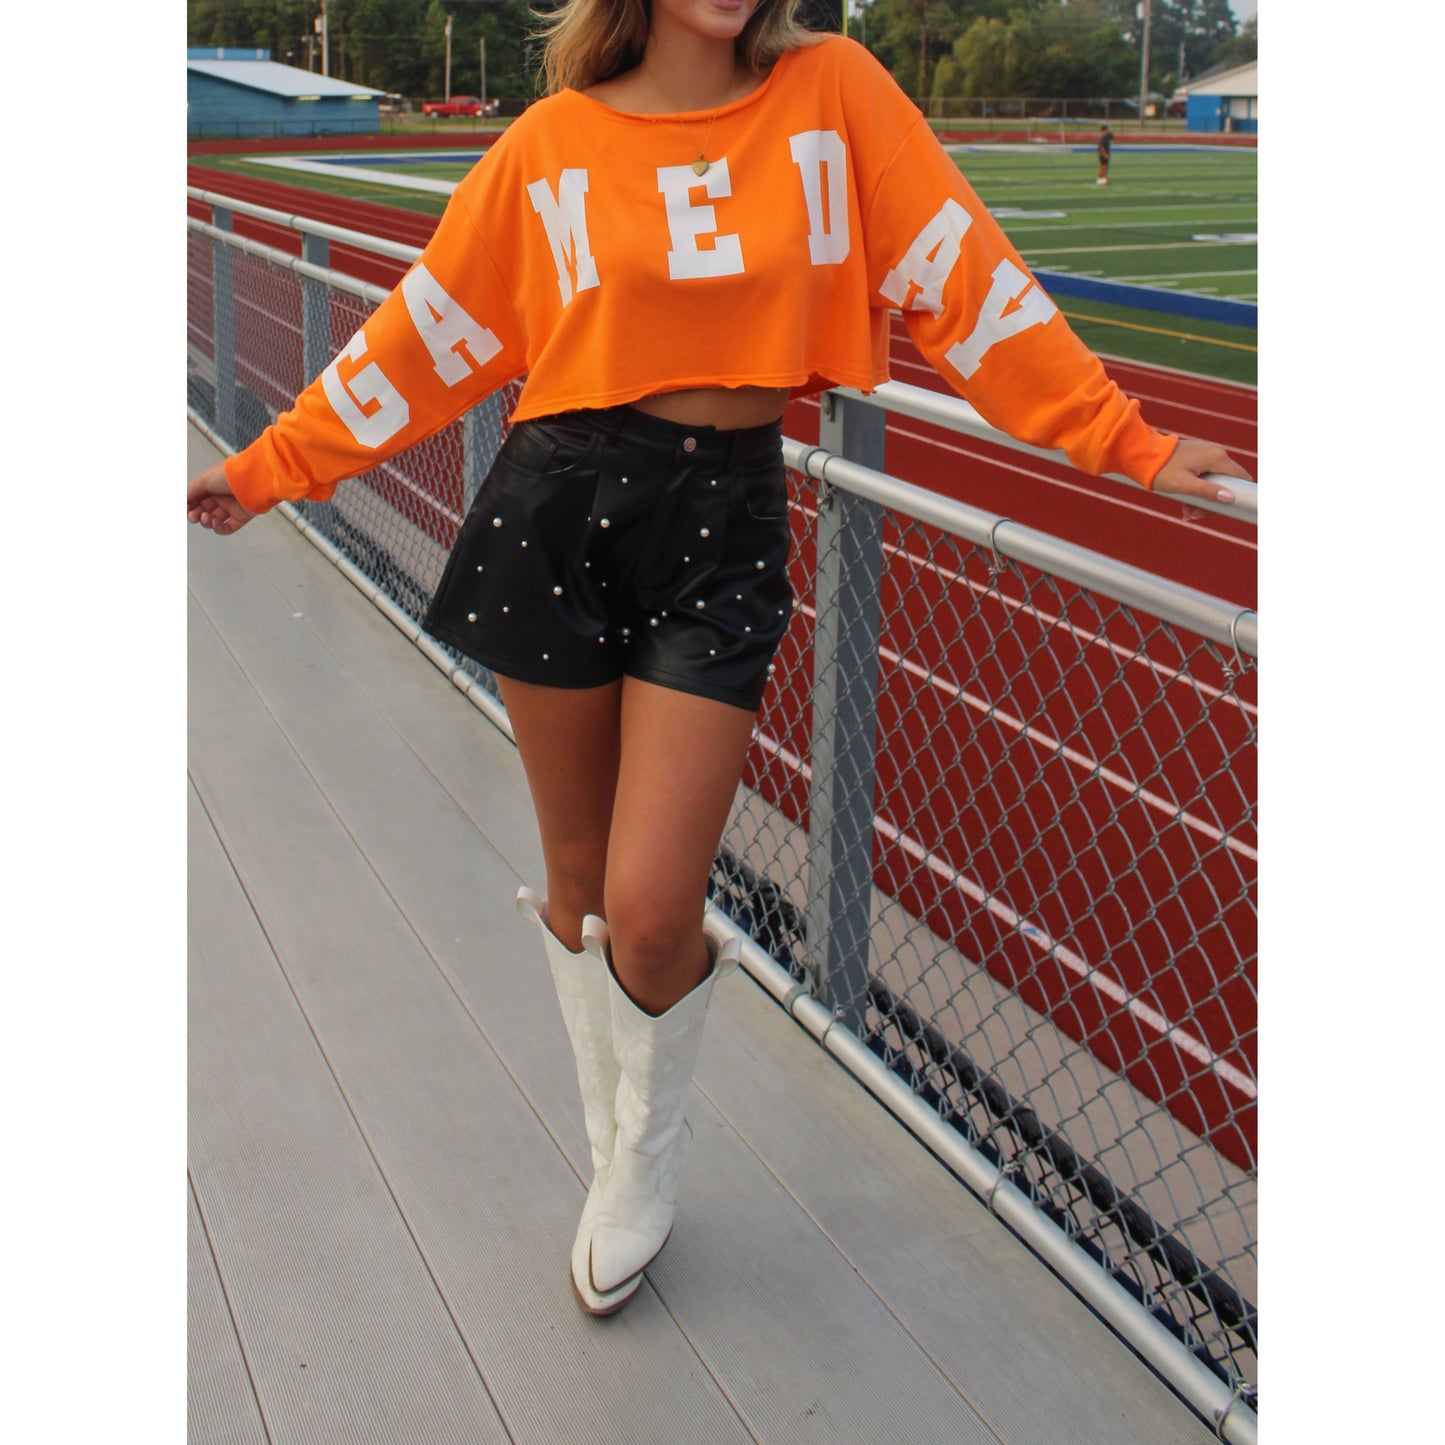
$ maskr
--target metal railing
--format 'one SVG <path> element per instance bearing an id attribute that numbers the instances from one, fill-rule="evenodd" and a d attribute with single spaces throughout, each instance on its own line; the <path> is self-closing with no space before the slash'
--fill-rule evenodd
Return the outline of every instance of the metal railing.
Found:
<path id="1" fill-rule="evenodd" d="M 823 397 L 819 446 L 788 440 L 796 615 L 781 650 L 712 880 L 713 903 L 741 927 L 752 973 L 1122 1334 L 1230 1441 L 1254 1441 L 1256 1421 L 1256 620 L 1253 612 L 890 477 L 883 468 L 888 409 L 1001 440 L 964 402 L 890 383 L 869 399 L 840 391 Z M 231 213 L 278 214 L 194 191 L 212 204 L 212 222 L 189 219 L 188 409 L 225 448 L 246 446 L 350 338 L 385 291 L 327 268 L 328 240 L 365 241 L 353 233 L 280 216 L 304 235 L 301 258 L 231 233 Z M 294 520 L 505 729 L 490 675 L 422 635 L 418 625 L 460 523 L 500 444 L 514 397 L 509 387 L 424 444 L 340 489 L 332 501 L 289 509 Z M 1254 517 L 1257 490 L 1240 483 L 1232 514 Z M 416 249 L 377 241 L 371 249 L 406 260 Z"/>

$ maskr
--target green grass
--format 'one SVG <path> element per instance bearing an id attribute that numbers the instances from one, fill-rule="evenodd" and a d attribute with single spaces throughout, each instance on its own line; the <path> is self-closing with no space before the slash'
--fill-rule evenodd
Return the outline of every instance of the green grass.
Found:
<path id="1" fill-rule="evenodd" d="M 968 150 L 955 152 L 955 160 L 988 207 L 1026 213 L 1000 216 L 1001 223 L 1031 268 L 1134 283 L 1219 298 L 1257 300 L 1257 244 L 1195 240 L 1202 235 L 1248 234 L 1257 232 L 1257 153 L 1243 150 L 1192 152 L 1115 151 L 1107 188 L 1095 185 L 1097 161 L 1091 151 Z M 1067 298 L 1058 298 L 1062 309 L 1088 345 L 1104 353 L 1253 384 L 1257 381 L 1255 330 Z"/>
<path id="2" fill-rule="evenodd" d="M 1196 236 L 1257 231 L 1257 153 L 1251 150 L 1115 151 L 1108 187 L 1097 187 L 1093 152 L 1016 149 L 964 149 L 954 158 L 988 207 L 1025 213 L 1000 216 L 1001 223 L 1032 269 L 1128 281 L 1214 297 L 1255 301 L 1257 295 L 1257 245 L 1250 243 L 1199 241 Z M 1105 354 L 1255 385 L 1257 333 L 1251 329 L 1060 297 L 1060 307 L 1090 348 Z M 333 178 L 278 170 L 235 156 L 202 157 L 201 164 L 436 216 L 441 214 L 445 198 L 402 190 L 360 178 Z M 459 181 L 469 164 L 421 158 L 404 169 L 407 174 Z"/>
<path id="3" fill-rule="evenodd" d="M 195 158 L 195 163 L 213 169 L 241 174 L 253 178 L 300 187 L 352 199 L 364 200 L 439 217 L 444 209 L 446 197 L 409 191 L 361 179 L 339 178 L 282 169 L 273 166 L 254 163 L 236 155 L 204 155 Z M 464 175 L 467 168 L 462 166 L 453 169 Z M 317 157 L 335 152 L 317 151 Z M 305 157 L 308 153 L 297 152 L 298 156 Z"/>

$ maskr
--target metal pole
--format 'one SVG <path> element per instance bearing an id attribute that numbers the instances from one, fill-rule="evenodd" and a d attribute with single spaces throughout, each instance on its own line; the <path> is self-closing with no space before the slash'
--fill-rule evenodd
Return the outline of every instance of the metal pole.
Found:
<path id="1" fill-rule="evenodd" d="M 236 342 L 234 324 L 234 256 L 229 246 L 220 241 L 213 241 L 213 348 L 215 399 L 214 414 L 216 430 L 234 446 L 237 440 L 235 366 Z M 229 207 L 211 204 L 212 222 L 217 231 L 232 232 L 233 215 Z"/>
<path id="2" fill-rule="evenodd" d="M 449 13 L 446 20 L 445 33 L 446 46 L 445 57 L 445 89 L 444 100 L 449 102 L 450 96 L 451 50 L 452 26 L 452 17 Z"/>
<path id="3" fill-rule="evenodd" d="M 485 67 L 486 63 L 485 54 L 485 38 L 481 36 L 479 40 L 480 56 L 480 99 L 482 103 L 484 114 L 487 100 L 487 93 Z"/>
<path id="4" fill-rule="evenodd" d="M 856 1033 L 865 1037 L 868 994 L 876 744 L 883 509 L 872 501 L 825 488 L 818 511 L 813 710 L 808 855 L 807 963 L 816 995 Z M 821 398 L 820 446 L 880 471 L 884 464 L 886 414 L 831 392 Z"/>
<path id="5" fill-rule="evenodd" d="M 1150 49 L 1151 0 L 1143 0 L 1142 10 L 1143 20 L 1139 121 L 1142 127 L 1145 121 L 1147 108 L 1149 58 Z"/>
<path id="6" fill-rule="evenodd" d="M 323 76 L 329 76 L 329 27 L 326 0 L 321 0 L 322 69 Z"/>

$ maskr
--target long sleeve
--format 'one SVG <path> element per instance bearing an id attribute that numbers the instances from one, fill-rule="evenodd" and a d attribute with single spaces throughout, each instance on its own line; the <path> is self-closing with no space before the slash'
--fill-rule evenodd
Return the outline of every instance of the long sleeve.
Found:
<path id="1" fill-rule="evenodd" d="M 1140 418 L 1138 403 L 1124 395 L 1072 330 L 915 109 L 885 75 L 873 89 L 873 149 L 880 171 L 863 203 L 871 304 L 900 308 L 914 343 L 939 373 L 991 423 L 1029 445 L 1063 449 L 1075 465 L 1093 474 L 1118 472 L 1147 487 L 1172 452 L 1178 438 L 1157 432 Z M 895 149 L 885 158 L 880 152 L 890 139 Z"/>
<path id="2" fill-rule="evenodd" d="M 490 214 L 488 159 L 482 160 L 457 189 L 421 257 L 326 369 L 250 447 L 226 461 L 226 478 L 239 500 L 251 511 L 264 511 L 283 500 L 329 498 L 339 481 L 368 470 L 431 435 L 526 368 L 526 343 L 506 286 L 477 226 L 477 216 Z"/>

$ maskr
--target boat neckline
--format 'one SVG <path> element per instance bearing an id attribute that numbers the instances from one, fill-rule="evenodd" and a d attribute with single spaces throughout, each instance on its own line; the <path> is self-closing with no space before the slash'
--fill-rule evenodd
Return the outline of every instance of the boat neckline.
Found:
<path id="1" fill-rule="evenodd" d="M 564 93 L 569 94 L 606 116 L 620 120 L 647 123 L 709 121 L 723 118 L 757 102 L 768 92 L 780 70 L 790 61 L 795 52 L 790 49 L 782 53 L 759 84 L 739 98 L 720 107 L 686 111 L 654 113 L 643 113 L 620 110 L 569 86 Z"/>

